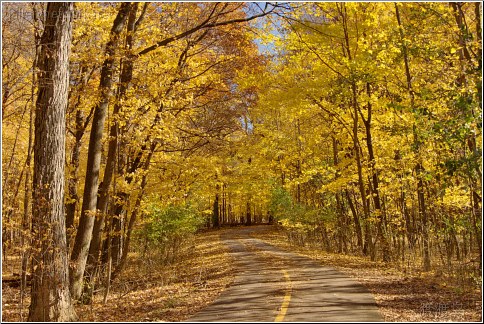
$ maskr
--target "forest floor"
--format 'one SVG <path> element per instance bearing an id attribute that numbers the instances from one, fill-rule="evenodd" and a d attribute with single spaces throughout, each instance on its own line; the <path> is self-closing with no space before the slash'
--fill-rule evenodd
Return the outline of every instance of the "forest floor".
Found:
<path id="1" fill-rule="evenodd" d="M 103 301 L 104 291 L 100 291 L 94 296 L 92 305 L 76 305 L 76 311 L 80 321 L 125 322 L 178 321 L 184 320 L 216 299 L 223 290 L 232 283 L 235 274 L 227 247 L 221 243 L 219 238 L 221 231 L 214 231 L 210 230 L 195 235 L 185 247 L 183 252 L 179 255 L 178 260 L 171 265 L 162 265 L 146 257 L 131 253 L 126 269 L 113 283 L 105 304 Z M 27 288 L 27 294 L 23 302 L 24 308 L 20 307 L 20 289 L 3 284 L 2 289 L 2 322 L 25 321 L 28 314 L 28 306 L 30 302 L 30 287 Z M 19 266 L 10 261 L 2 264 L 2 279 L 12 276 L 13 272 L 18 272 Z M 22 308 L 23 318 L 19 315 Z"/>
<path id="2" fill-rule="evenodd" d="M 191 240 L 177 261 L 171 265 L 163 265 L 133 253 L 124 273 L 114 281 L 105 304 L 103 302 L 103 290 L 95 294 L 93 305 L 76 305 L 76 310 L 80 321 L 134 321 L 138 322 L 161 321 L 184 321 L 217 299 L 221 292 L 231 285 L 236 275 L 233 260 L 227 248 L 220 240 L 221 234 L 237 229 L 224 229 L 199 233 Z M 413 322 L 420 321 L 481 321 L 482 309 L 481 289 L 457 287 L 435 273 L 407 273 L 389 264 L 374 262 L 362 257 L 327 253 L 315 248 L 294 246 L 289 244 L 283 232 L 273 226 L 257 225 L 251 235 L 268 243 L 292 252 L 312 258 L 325 266 L 333 267 L 366 286 L 373 295 L 385 321 Z M 2 321 L 26 321 L 30 300 L 28 287 L 22 308 L 20 304 L 20 288 L 2 284 Z M 12 276 L 14 272 L 18 272 L 18 260 L 8 259 L 2 263 L 2 279 Z M 19 316 L 22 309 L 23 317 Z"/>

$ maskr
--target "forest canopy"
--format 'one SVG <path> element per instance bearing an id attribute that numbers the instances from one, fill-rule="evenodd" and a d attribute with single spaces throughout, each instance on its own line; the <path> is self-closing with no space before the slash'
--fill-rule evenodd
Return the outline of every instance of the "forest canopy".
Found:
<path id="1" fill-rule="evenodd" d="M 425 272 L 437 265 L 451 265 L 482 260 L 482 8 L 479 2 L 415 2 L 393 3 L 360 2 L 230 3 L 202 2 L 104 3 L 76 2 L 73 9 L 68 66 L 68 87 L 65 121 L 65 254 L 69 261 L 70 292 L 75 301 L 87 297 L 108 271 L 111 279 L 121 274 L 131 251 L 144 243 L 163 247 L 166 260 L 186 236 L 203 227 L 278 222 L 296 243 L 316 241 L 322 249 L 333 252 L 356 254 L 387 262 L 416 262 Z M 36 204 L 33 183 L 35 120 L 43 49 L 42 39 L 49 13 L 46 3 L 2 3 L 2 254 L 21 256 L 23 276 L 30 271 L 35 223 L 31 212 Z"/>

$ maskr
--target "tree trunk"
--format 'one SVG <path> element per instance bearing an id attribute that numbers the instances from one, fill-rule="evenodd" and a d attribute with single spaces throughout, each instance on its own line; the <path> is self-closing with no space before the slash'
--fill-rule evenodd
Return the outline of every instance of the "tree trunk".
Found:
<path id="1" fill-rule="evenodd" d="M 115 213 L 112 218 L 111 223 L 111 231 L 112 235 L 111 244 L 111 257 L 110 259 L 114 267 L 118 267 L 120 260 L 122 249 L 122 229 L 125 217 L 127 210 L 123 208 L 123 212 L 119 212 L 120 205 L 118 205 Z"/>
<path id="2" fill-rule="evenodd" d="M 135 223 L 139 214 L 140 209 L 142 200 L 147 182 L 147 174 L 144 174 L 141 183 L 141 191 L 138 196 L 133 211 L 129 220 L 126 233 L 126 237 L 123 244 L 122 253 L 121 258 L 117 266 L 112 273 L 111 278 L 113 280 L 122 272 L 125 266 L 129 250 L 132 232 Z"/>
<path id="3" fill-rule="evenodd" d="M 251 202 L 247 201 L 246 208 L 246 226 L 250 226 L 252 224 L 252 220 L 251 209 L 250 203 Z"/>
<path id="4" fill-rule="evenodd" d="M 369 227 L 367 221 L 370 217 L 369 202 L 366 193 L 363 177 L 361 155 L 361 151 L 360 144 L 358 138 L 358 113 L 357 92 L 356 85 L 354 82 L 352 85 L 353 99 L 352 98 L 353 111 L 353 145 L 354 145 L 353 149 L 355 153 L 356 159 L 358 179 L 358 186 L 360 193 L 362 201 L 364 215 L 365 227 L 365 243 L 363 246 L 363 252 L 366 256 L 368 252 L 373 256 L 373 243 Z"/>
<path id="5" fill-rule="evenodd" d="M 226 190 L 226 186 L 225 182 L 222 186 L 222 225 L 228 223 L 227 212 L 227 200 L 226 198 L 227 196 Z"/>
<path id="6" fill-rule="evenodd" d="M 367 148 L 368 149 L 369 163 L 371 178 L 371 183 L 370 190 L 378 220 L 377 225 L 377 239 L 380 239 L 382 245 L 383 261 L 387 262 L 390 261 L 390 249 L 386 234 L 383 227 L 383 213 L 379 189 L 379 182 L 378 175 L 376 171 L 376 163 L 373 145 L 371 129 L 372 113 L 372 105 L 368 100 L 367 107 L 367 115 L 366 120 L 359 109 L 365 128 Z M 370 98 L 371 94 L 370 83 L 367 82 L 367 87 L 366 87 L 368 98 Z"/>
<path id="7" fill-rule="evenodd" d="M 144 173 L 141 181 L 140 188 L 140 192 L 138 196 L 132 213 L 128 223 L 125 240 L 124 240 L 123 244 L 121 257 L 117 266 L 114 270 L 111 276 L 111 280 L 114 280 L 123 270 L 125 266 L 129 250 L 132 232 L 135 223 L 139 214 L 141 204 L 144 193 L 145 188 L 147 184 L 147 173 Z M 144 163 L 143 168 L 144 170 L 148 170 L 150 165 L 151 159 L 154 153 L 155 147 L 153 144 L 149 153 Z"/>
<path id="8" fill-rule="evenodd" d="M 359 109 L 358 104 L 358 94 L 356 81 L 352 81 L 351 86 L 352 94 L 350 111 L 352 111 L 353 125 L 352 133 L 353 145 L 353 149 L 355 154 L 356 160 L 358 179 L 358 186 L 361 196 L 364 214 L 365 228 L 365 243 L 363 246 L 363 252 L 365 255 L 369 252 L 374 259 L 373 243 L 367 220 L 370 218 L 370 209 L 363 178 L 360 143 L 358 137 L 358 118 L 359 120 L 358 113 Z M 343 2 L 341 10 L 339 9 L 343 24 L 346 54 L 349 60 L 352 61 L 352 55 L 350 49 L 350 45 L 345 4 Z M 369 247 L 370 251 L 367 251 Z"/>
<path id="9" fill-rule="evenodd" d="M 82 292 L 83 279 L 94 222 L 96 211 L 98 188 L 98 182 L 101 159 L 102 143 L 104 124 L 112 91 L 114 56 L 119 41 L 119 37 L 124 27 L 130 6 L 130 3 L 122 3 L 114 22 L 111 30 L 110 39 L 106 47 L 106 58 L 103 63 L 99 88 L 100 95 L 100 100 L 95 109 L 90 136 L 83 201 L 78 229 L 71 257 L 70 280 L 71 293 L 74 299 L 79 299 Z"/>
<path id="10" fill-rule="evenodd" d="M 461 69 L 461 73 L 457 79 L 457 83 L 459 87 L 468 84 L 468 79 L 473 76 L 466 73 L 470 66 L 475 70 L 482 71 L 482 55 L 476 55 L 477 66 L 474 64 L 466 44 L 466 38 L 470 35 L 474 35 L 469 29 L 465 22 L 465 18 L 463 10 L 463 3 L 452 3 L 451 1 L 450 5 L 453 10 L 456 23 L 460 31 L 459 36 L 459 58 Z M 471 190 L 471 202 L 472 208 L 471 219 L 471 223 L 476 237 L 482 237 L 481 224 L 478 224 L 477 218 L 482 214 L 482 209 L 479 205 L 481 200 L 478 190 L 482 192 L 482 174 L 479 167 L 480 163 L 475 163 L 474 170 L 468 172 L 469 189 Z M 481 45 L 477 53 L 482 53 L 481 30 L 481 23 L 480 3 L 475 3 L 474 11 L 476 20 L 475 34 Z M 472 157 L 479 157 L 481 154 L 477 148 L 476 142 L 476 134 L 469 134 L 466 140 L 467 146 Z M 482 82 L 479 74 L 479 82 L 476 82 L 477 98 L 480 104 L 476 107 L 482 107 Z M 478 247 L 480 267 L 482 268 L 482 241 L 478 239 L 476 242 Z M 474 111 L 472 111 L 473 118 L 476 117 Z"/>
<path id="11" fill-rule="evenodd" d="M 65 114 L 67 106 L 69 79 L 69 60 L 72 24 L 73 3 L 47 3 L 45 27 L 42 37 L 39 61 L 40 72 L 39 77 L 39 88 L 36 106 L 34 152 L 33 197 L 33 221 L 34 253 L 32 263 L 33 272 L 29 321 L 73 321 L 77 320 L 69 292 L 68 266 L 64 206 L 65 141 Z"/>
<path id="12" fill-rule="evenodd" d="M 67 240 L 68 248 L 72 245 L 72 239 L 75 232 L 74 222 L 77 211 L 80 198 L 78 193 L 79 177 L 80 155 L 82 144 L 82 140 L 91 117 L 94 110 L 94 108 L 92 108 L 88 116 L 84 117 L 83 110 L 79 108 L 83 96 L 82 91 L 88 84 L 88 82 L 92 75 L 94 68 L 89 72 L 88 66 L 83 66 L 80 70 L 82 82 L 82 86 L 80 87 L 76 102 L 73 108 L 76 112 L 75 118 L 74 143 L 71 154 L 70 166 L 73 168 L 67 181 L 68 189 L 67 188 L 68 193 L 66 205 L 66 218 Z"/>
<path id="13" fill-rule="evenodd" d="M 110 127 L 110 139 L 108 147 L 108 152 L 106 165 L 103 180 L 99 189 L 99 198 L 97 202 L 97 209 L 99 213 L 95 220 L 93 228 L 92 240 L 90 245 L 88 261 L 88 268 L 92 268 L 98 261 L 101 248 L 101 236 L 103 229 L 104 219 L 108 204 L 109 192 L 109 188 L 111 184 L 115 167 L 117 148 L 118 144 L 119 126 L 115 120 Z M 122 107 L 121 102 L 124 98 L 132 80 L 133 68 L 133 59 L 131 53 L 127 52 L 127 56 L 121 65 L 121 70 L 120 81 L 113 111 L 113 115 L 117 116 Z M 133 34 L 135 30 L 136 15 L 138 7 L 138 3 L 134 3 L 131 8 L 128 19 L 127 28 L 128 32 L 126 38 L 125 50 L 130 51 L 133 44 Z"/>
<path id="14" fill-rule="evenodd" d="M 339 191 L 335 195 L 336 200 L 336 204 L 338 212 L 338 218 L 337 222 L 338 226 L 337 230 L 338 242 L 338 253 L 342 253 L 343 249 L 343 245 L 347 242 L 344 242 L 345 238 L 345 225 L 344 221 L 345 215 L 342 202 L 340 198 Z M 338 151 L 339 151 L 337 139 L 332 135 L 333 157 L 333 164 L 337 170 L 338 160 Z M 337 172 L 335 176 L 336 181 L 339 177 L 339 172 Z"/>
<path id="15" fill-rule="evenodd" d="M 79 177 L 79 166 L 80 154 L 82 143 L 82 137 L 84 133 L 84 129 L 82 125 L 84 120 L 81 109 L 77 109 L 76 114 L 76 125 L 75 142 L 72 150 L 70 163 L 73 168 L 71 176 L 68 181 L 68 196 L 69 200 L 66 205 L 66 220 L 67 240 L 67 244 L 70 245 L 70 240 L 74 230 L 74 221 L 79 199 L 78 191 Z"/>
<path id="16" fill-rule="evenodd" d="M 418 137 L 418 134 L 416 130 L 416 124 L 413 125 L 414 146 L 414 150 L 417 158 L 417 162 L 414 169 L 417 177 L 417 190 L 419 214 L 422 221 L 423 257 L 423 271 L 429 271 L 431 266 L 430 261 L 429 240 L 427 224 L 427 215 L 422 174 L 424 170 L 421 160 L 420 152 L 419 152 L 421 143 Z M 408 53 L 404 41 L 404 34 L 399 11 L 398 5 L 395 3 L 396 16 L 400 33 L 400 38 L 402 42 L 402 49 L 405 67 L 405 70 L 407 82 L 407 89 L 410 96 L 410 107 L 412 111 L 415 111 L 415 94 L 412 85 L 412 79 L 410 71 Z"/>
<path id="17" fill-rule="evenodd" d="M 219 185 L 217 185 L 216 188 L 217 192 L 215 196 L 215 201 L 214 199 L 213 207 L 212 222 L 214 229 L 215 227 L 219 228 L 220 226 L 220 221 L 219 200 L 219 196 L 218 192 L 219 188 Z"/>
<path id="18" fill-rule="evenodd" d="M 363 248 L 363 238 L 361 226 L 359 219 L 358 213 L 350 196 L 348 189 L 346 189 L 345 192 L 349 207 L 350 207 L 352 213 L 355 226 L 355 228 L 357 236 L 357 243 L 358 247 Z"/>
<path id="19" fill-rule="evenodd" d="M 29 114 L 29 133 L 26 163 L 26 171 L 24 187 L 24 207 L 22 221 L 22 226 L 21 245 L 22 249 L 21 256 L 21 280 L 20 303 L 20 308 L 23 309 L 24 297 L 27 286 L 27 272 L 30 256 L 31 238 L 29 234 L 32 228 L 31 225 L 32 220 L 31 213 L 32 182 L 31 181 L 32 171 L 31 166 L 33 153 L 34 137 L 34 125 L 35 121 L 34 111 L 35 107 L 31 107 Z M 38 67 L 39 50 L 39 46 L 41 42 L 41 34 L 36 30 L 34 36 L 36 46 L 35 51 L 34 61 L 32 65 L 34 69 Z M 37 82 L 36 73 L 32 73 L 31 100 L 34 104 L 36 86 Z M 32 6 L 33 20 L 36 28 L 40 22 L 37 12 L 36 5 Z M 23 321 L 23 315 L 21 311 L 21 321 Z"/>

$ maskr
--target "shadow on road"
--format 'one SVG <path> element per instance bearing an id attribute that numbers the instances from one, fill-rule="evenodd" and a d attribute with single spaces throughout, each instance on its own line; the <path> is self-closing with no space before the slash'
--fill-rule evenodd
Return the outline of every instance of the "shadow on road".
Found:
<path id="1" fill-rule="evenodd" d="M 219 297 L 216 301 L 189 319 L 189 321 L 200 322 L 208 321 L 251 322 L 289 321 L 322 322 L 370 322 L 383 321 L 373 297 L 364 286 L 338 271 L 330 267 L 325 267 L 310 259 L 275 247 L 251 236 L 256 231 L 267 231 L 268 226 L 255 226 L 230 229 L 226 230 L 221 236 L 222 240 L 228 245 L 232 254 L 237 272 L 237 276 L 233 284 L 225 291 Z"/>

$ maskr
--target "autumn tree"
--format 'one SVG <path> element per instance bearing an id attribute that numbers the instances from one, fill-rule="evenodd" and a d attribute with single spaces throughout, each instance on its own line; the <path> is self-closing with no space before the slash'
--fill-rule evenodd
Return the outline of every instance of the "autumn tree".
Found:
<path id="1" fill-rule="evenodd" d="M 114 55 L 117 48 L 120 36 L 125 24 L 131 3 L 122 3 L 113 24 L 110 35 L 110 39 L 106 45 L 106 58 L 103 63 L 99 87 L 99 91 L 101 95 L 95 109 L 92 121 L 93 125 L 91 129 L 89 146 L 87 167 L 83 201 L 78 229 L 71 257 L 72 264 L 70 273 L 71 293 L 74 299 L 79 299 L 82 292 L 82 287 L 83 277 L 88 255 L 95 215 L 98 190 L 98 181 L 100 169 L 103 133 L 105 120 L 107 113 L 107 109 L 112 92 L 113 73 Z"/>
<path id="2" fill-rule="evenodd" d="M 172 105 L 187 106 L 196 96 L 208 96 L 198 82 L 213 70 L 215 74 L 224 61 L 223 53 L 235 42 L 224 44 L 218 32 L 231 25 L 244 23 L 269 14 L 276 6 L 268 4 L 252 15 L 246 15 L 241 4 L 162 4 L 166 8 L 161 12 L 175 20 L 180 20 L 180 24 L 168 27 L 158 26 L 160 22 L 152 17 L 148 21 L 143 20 L 145 13 L 160 5 L 145 5 L 141 8 L 136 4 L 125 3 L 120 6 L 105 50 L 107 54 L 100 74 L 99 93 L 100 103 L 93 111 L 84 194 L 78 229 L 72 252 L 71 285 L 73 297 L 79 298 L 89 250 L 89 263 L 94 266 L 101 255 L 106 261 L 106 253 L 101 253 L 101 236 L 102 230 L 118 233 L 130 200 L 129 186 L 137 188 L 139 181 L 146 184 L 143 174 L 147 172 L 153 155 L 160 149 L 169 151 L 188 150 L 186 138 L 193 136 L 186 128 L 176 127 L 177 120 L 185 121 L 190 115 L 185 108 L 172 109 Z M 116 92 L 108 149 L 107 163 L 104 169 L 104 180 L 99 188 L 99 177 L 102 168 L 100 161 L 105 118 L 109 111 L 109 101 L 116 86 Z M 165 126 L 161 124 L 167 111 L 169 120 L 173 120 L 173 130 L 187 134 L 180 136 L 181 140 L 176 139 L 182 146 L 169 147 L 171 133 L 157 133 Z M 138 77 L 145 68 L 151 77 L 168 72 L 169 78 L 160 77 L 168 82 L 152 89 L 153 85 L 140 84 Z M 206 69 L 189 70 L 186 61 L 202 57 L 210 51 L 216 61 L 205 65 Z M 111 239 L 115 266 L 120 259 L 122 249 L 121 238 L 117 233 Z M 119 186 L 114 200 L 108 200 L 108 193 L 116 178 L 123 178 L 125 187 Z M 114 57 L 120 53 L 124 56 L 120 66 L 119 83 L 115 84 L 117 76 L 114 68 L 117 64 Z M 128 139 L 142 115 L 152 123 L 147 127 L 143 121 L 135 134 Z M 161 40 L 152 45 L 152 34 L 158 29 Z M 140 106 L 140 96 L 144 91 L 148 93 L 147 101 Z M 200 14 L 198 20 L 185 20 L 186 16 L 192 15 L 196 12 Z M 164 60 L 169 63 L 161 67 L 167 70 L 152 68 Z M 139 34 L 137 29 L 144 24 L 150 26 Z M 178 89 L 181 85 L 198 91 Z M 199 141 L 194 147 L 205 145 L 206 141 Z M 134 149 L 131 153 L 118 147 Z M 111 217 L 105 218 L 104 213 L 111 213 Z M 123 46 L 120 38 L 125 35 Z M 138 92 L 138 97 L 133 97 L 134 92 Z M 128 123 L 122 118 L 131 118 Z"/>
<path id="3" fill-rule="evenodd" d="M 473 139 L 481 136 L 480 117 L 476 110 L 481 97 L 475 87 L 482 80 L 473 73 L 479 69 L 480 61 L 474 54 L 480 51 L 478 8 L 474 5 L 422 4 L 319 3 L 296 6 L 279 20 L 266 35 L 265 42 L 274 46 L 271 62 L 264 74 L 245 76 L 244 86 L 259 85 L 258 102 L 249 109 L 254 121 L 254 133 L 260 135 L 258 150 L 264 157 L 266 174 L 275 184 L 273 199 L 283 199 L 282 189 L 290 194 L 294 213 L 300 208 L 307 210 L 296 217 L 281 213 L 286 228 L 300 236 L 318 238 L 328 250 L 344 251 L 348 249 L 388 261 L 406 260 L 418 256 L 418 262 L 424 270 L 430 270 L 444 252 L 448 256 L 440 262 L 451 266 L 453 254 L 461 261 L 463 252 L 480 255 L 480 222 L 474 216 L 479 208 L 480 193 L 471 193 L 480 181 L 480 173 L 475 168 L 481 161 L 474 158 L 480 149 Z"/>
<path id="4" fill-rule="evenodd" d="M 35 247 L 32 262 L 33 275 L 32 284 L 31 303 L 29 315 L 29 321 L 71 321 L 77 318 L 72 305 L 69 289 L 67 254 L 65 228 L 64 203 L 65 132 L 65 113 L 67 106 L 69 71 L 68 67 L 71 39 L 73 3 L 48 3 L 46 11 L 45 26 L 40 45 L 39 66 L 39 90 L 36 104 L 34 154 L 33 193 L 33 234 Z"/>
<path id="5" fill-rule="evenodd" d="M 474 3 L 221 3 L 217 2 L 101 3 L 75 3 L 78 15 L 73 19 L 65 125 L 66 170 L 62 177 L 66 184 L 65 220 L 67 247 L 63 247 L 69 257 L 71 298 L 89 303 L 102 285 L 107 297 L 110 284 L 119 280 L 132 252 L 142 241 L 179 251 L 180 239 L 175 232 L 151 236 L 167 218 L 171 226 L 184 226 L 191 233 L 199 226 L 249 225 L 278 219 L 290 241 L 303 245 L 312 244 L 329 252 L 360 254 L 369 258 L 427 271 L 440 266 L 450 273 L 458 268 L 475 273 L 481 253 L 482 170 L 481 6 Z M 2 231 L 4 260 L 14 252 L 22 257 L 22 288 L 26 286 L 32 232 L 38 245 L 40 232 L 50 233 L 39 220 L 41 209 L 47 207 L 33 200 L 31 168 L 33 142 L 35 97 L 45 98 L 47 85 L 37 77 L 46 77 L 40 65 L 56 58 L 45 55 L 47 45 L 40 46 L 42 31 L 47 28 L 44 4 L 3 4 L 2 155 L 3 179 Z M 18 21 L 16 11 L 29 10 L 33 16 Z M 33 260 L 36 271 L 41 264 L 37 254 Z M 30 234 L 31 220 L 37 225 Z M 30 209 L 36 208 L 33 220 Z M 58 222 L 50 223 L 57 230 Z"/>

